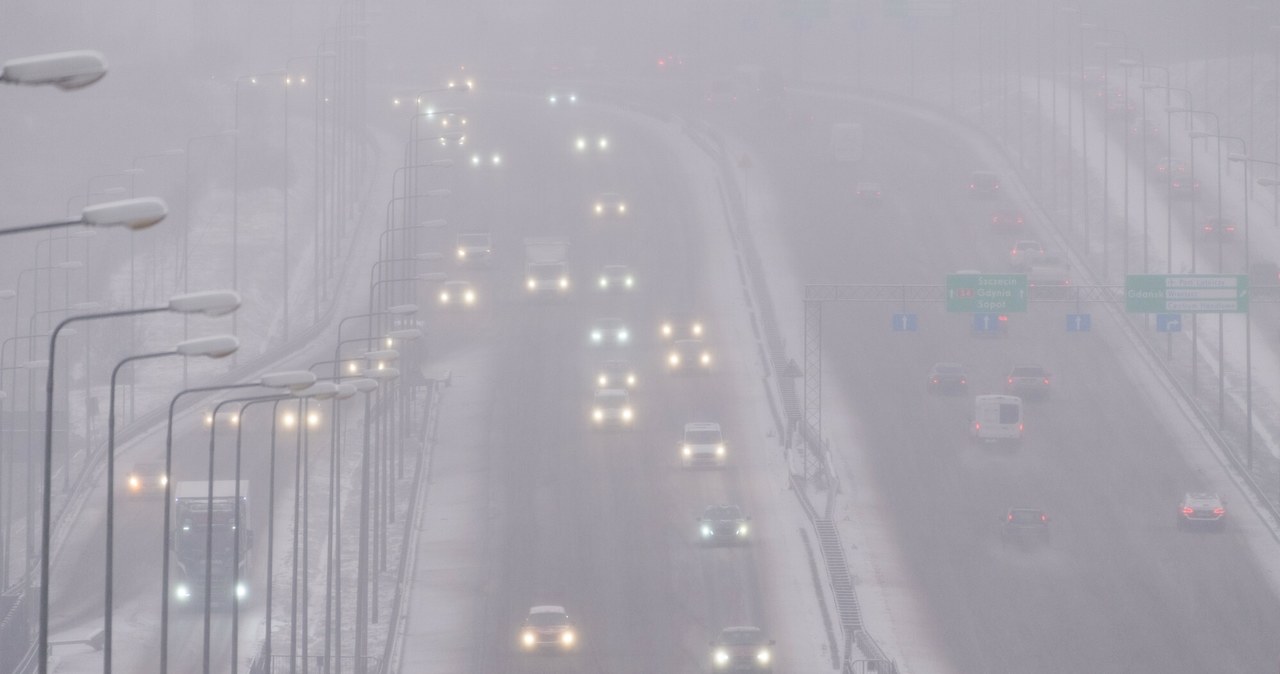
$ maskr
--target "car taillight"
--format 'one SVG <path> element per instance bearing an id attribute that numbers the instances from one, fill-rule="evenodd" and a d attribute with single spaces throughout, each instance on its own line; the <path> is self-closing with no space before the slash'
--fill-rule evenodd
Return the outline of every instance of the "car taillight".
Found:
<path id="1" fill-rule="evenodd" d="M 936 377 L 932 377 L 931 381 L 935 384 L 939 383 L 939 378 L 935 376 Z"/>
<path id="2" fill-rule="evenodd" d="M 961 378 L 959 383 L 962 384 L 966 384 L 967 382 L 967 380 L 965 378 Z"/>
<path id="3" fill-rule="evenodd" d="M 974 427 L 975 431 L 980 430 L 981 427 L 979 422 L 975 422 L 974 425 Z"/>
<path id="4" fill-rule="evenodd" d="M 1006 315 L 999 315 L 996 319 L 1000 322 L 1007 322 L 1008 320 L 1008 316 Z"/>
<path id="5" fill-rule="evenodd" d="M 1021 433 L 1024 429 L 1024 427 L 1022 423 L 1019 423 L 1018 428 L 1019 432 Z"/>
<path id="6" fill-rule="evenodd" d="M 1222 507 L 1218 507 L 1213 510 L 1213 514 L 1217 516 L 1221 516 L 1225 514 L 1225 509 Z"/>
<path id="7" fill-rule="evenodd" d="M 1049 377 L 1048 379 L 1047 377 L 1043 379 L 1043 383 L 1047 386 L 1050 382 Z"/>
<path id="8" fill-rule="evenodd" d="M 1007 383 L 1011 385 L 1015 382 L 1014 381 L 1012 377 L 1010 377 L 1007 379 Z"/>
<path id="9" fill-rule="evenodd" d="M 1041 513 L 1040 518 L 1041 522 L 1047 522 L 1048 518 L 1047 519 L 1047 515 Z"/>
<path id="10" fill-rule="evenodd" d="M 1194 509 L 1188 506 L 1189 507 L 1183 507 L 1182 510 L 1182 514 L 1189 516 L 1193 514 L 1194 513 Z"/>
<path id="11" fill-rule="evenodd" d="M 1013 516 L 1011 513 L 1007 515 L 1007 520 L 1008 522 L 1012 522 L 1013 520 Z"/>

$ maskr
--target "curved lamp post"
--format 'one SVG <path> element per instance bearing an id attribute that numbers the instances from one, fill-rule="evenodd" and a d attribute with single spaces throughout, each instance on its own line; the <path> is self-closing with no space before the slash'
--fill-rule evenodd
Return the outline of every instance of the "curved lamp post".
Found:
<path id="1" fill-rule="evenodd" d="M 43 223 L 0 229 L 0 235 L 6 235 L 80 225 L 99 227 L 126 227 L 132 230 L 145 229 L 163 220 L 167 213 L 165 202 L 159 198 L 143 197 L 122 200 L 87 206 L 82 211 L 79 217 Z"/>
<path id="2" fill-rule="evenodd" d="M 63 328 L 72 323 L 106 318 L 123 317 L 162 312 L 189 313 L 201 313 L 208 316 L 220 316 L 234 311 L 240 306 L 240 298 L 237 293 L 229 291 L 208 291 L 174 296 L 164 305 L 135 309 L 77 315 L 64 318 L 50 334 L 48 356 L 49 364 L 46 383 L 46 412 L 44 446 L 44 472 L 43 476 L 39 629 L 39 669 L 42 674 L 48 671 L 49 571 L 50 567 L 52 488 L 52 427 L 54 396 L 54 378 L 57 336 Z"/>
<path id="3" fill-rule="evenodd" d="M 101 53 L 89 50 L 79 50 L 39 55 L 8 60 L 0 66 L 0 82 L 13 84 L 36 85 L 52 85 L 64 90 L 73 90 L 89 86 L 104 77 L 107 72 L 107 65 Z"/>
<path id="4" fill-rule="evenodd" d="M 117 375 L 125 364 L 141 360 L 177 355 L 186 356 L 205 356 L 213 358 L 222 358 L 235 351 L 239 344 L 235 336 L 225 335 L 188 340 L 180 343 L 170 350 L 130 356 L 120 360 L 113 369 L 110 382 L 108 414 L 107 488 L 106 542 L 105 561 L 106 570 L 104 632 L 103 650 L 104 654 L 104 674 L 110 674 L 112 667 L 113 599 L 113 568 L 115 461 L 115 396 Z M 168 475 L 166 471 L 166 484 Z"/>

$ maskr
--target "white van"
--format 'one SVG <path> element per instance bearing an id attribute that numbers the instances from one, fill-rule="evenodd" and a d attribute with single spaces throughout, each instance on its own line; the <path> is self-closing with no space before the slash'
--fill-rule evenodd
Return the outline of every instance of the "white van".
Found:
<path id="1" fill-rule="evenodd" d="M 1005 395 L 977 395 L 974 400 L 974 409 L 970 431 L 974 440 L 988 442 L 1003 441 L 1020 442 L 1023 433 L 1022 402 L 1020 397 Z"/>

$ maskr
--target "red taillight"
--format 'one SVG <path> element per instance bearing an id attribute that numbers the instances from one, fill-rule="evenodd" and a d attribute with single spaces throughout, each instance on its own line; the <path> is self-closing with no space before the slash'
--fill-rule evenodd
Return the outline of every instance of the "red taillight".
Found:
<path id="1" fill-rule="evenodd" d="M 1018 429 L 1020 433 L 1024 430 L 1024 427 L 1022 423 L 1019 423 Z"/>
<path id="2" fill-rule="evenodd" d="M 1182 510 L 1182 514 L 1188 516 L 1192 515 L 1194 513 L 1194 509 L 1190 507 L 1183 507 Z"/>
<path id="3" fill-rule="evenodd" d="M 1012 385 L 1014 382 L 1013 378 L 1011 377 L 1010 376 L 1007 380 L 1008 385 Z"/>
<path id="4" fill-rule="evenodd" d="M 966 384 L 967 382 L 967 380 L 965 378 L 961 378 L 959 383 L 962 384 Z"/>
<path id="5" fill-rule="evenodd" d="M 1008 316 L 1006 315 L 999 315 L 997 319 L 998 321 L 1003 322 L 1007 322 L 1008 320 Z"/>
<path id="6" fill-rule="evenodd" d="M 1212 232 L 1214 228 L 1213 227 L 1212 225 L 1206 225 L 1203 227 L 1203 231 L 1208 232 Z"/>
<path id="7" fill-rule="evenodd" d="M 1048 521 L 1047 515 L 1043 514 L 1040 515 L 1040 519 L 1043 523 Z"/>
<path id="8" fill-rule="evenodd" d="M 1217 516 L 1221 516 L 1225 514 L 1225 509 L 1222 507 L 1218 507 L 1213 510 L 1213 514 Z"/>
<path id="9" fill-rule="evenodd" d="M 1024 220 L 1023 217 L 1019 216 L 1016 219 L 1017 224 L 1023 224 Z"/>
<path id="10" fill-rule="evenodd" d="M 1013 517 L 1012 513 L 1011 513 L 1007 515 L 1007 521 L 1011 522 L 1013 521 Z"/>
<path id="11" fill-rule="evenodd" d="M 1043 383 L 1047 386 L 1050 382 L 1049 377 L 1048 379 L 1047 377 L 1043 379 Z"/>
<path id="12" fill-rule="evenodd" d="M 935 384 L 939 383 L 939 378 L 935 376 L 935 377 L 932 378 L 932 383 Z"/>
<path id="13" fill-rule="evenodd" d="M 1018 253 L 1018 249 L 1016 248 L 1010 250 L 1011 255 L 1017 255 Z"/>
<path id="14" fill-rule="evenodd" d="M 974 427 L 975 431 L 980 430 L 980 424 L 979 422 L 975 422 Z"/>

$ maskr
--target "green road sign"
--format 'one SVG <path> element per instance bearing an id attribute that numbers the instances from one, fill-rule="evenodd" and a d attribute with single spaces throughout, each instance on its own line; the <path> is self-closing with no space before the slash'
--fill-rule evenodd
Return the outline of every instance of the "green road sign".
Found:
<path id="1" fill-rule="evenodd" d="M 947 310 L 951 312 L 994 313 L 1025 312 L 1027 308 L 1027 282 L 1025 274 L 961 274 L 947 275 Z"/>
<path id="2" fill-rule="evenodd" d="M 1127 275 L 1125 289 L 1126 311 L 1130 313 L 1242 313 L 1248 311 L 1248 277 L 1243 275 L 1220 275 L 1197 274 L 1193 275 Z"/>

